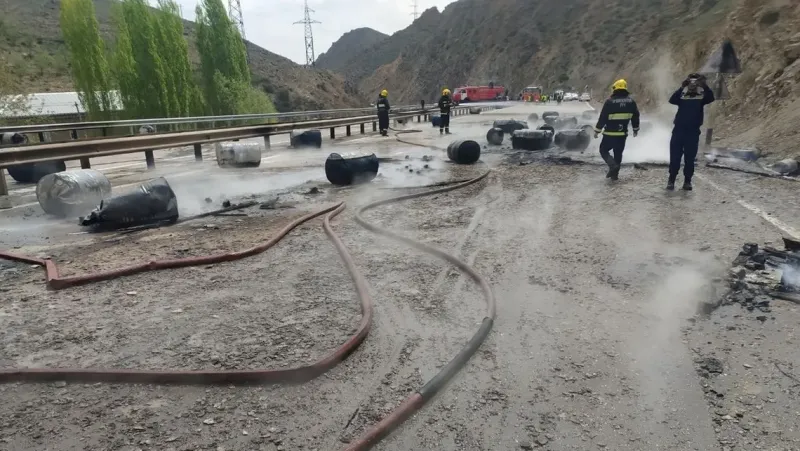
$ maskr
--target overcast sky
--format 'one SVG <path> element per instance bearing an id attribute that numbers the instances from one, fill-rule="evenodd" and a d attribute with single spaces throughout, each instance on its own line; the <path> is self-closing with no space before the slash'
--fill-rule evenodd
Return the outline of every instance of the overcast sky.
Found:
<path id="1" fill-rule="evenodd" d="M 412 20 L 413 0 L 308 0 L 310 8 L 316 11 L 311 18 L 322 23 L 313 25 L 315 52 L 316 56 L 328 49 L 333 42 L 346 32 L 355 28 L 369 27 L 390 35 L 410 25 Z M 248 40 L 258 45 L 301 64 L 305 64 L 304 26 L 292 24 L 303 19 L 303 0 L 240 0 L 244 14 L 245 30 Z M 435 6 L 441 11 L 455 0 L 417 0 L 420 12 Z M 184 18 L 194 21 L 194 10 L 200 0 L 177 0 L 182 8 Z"/>

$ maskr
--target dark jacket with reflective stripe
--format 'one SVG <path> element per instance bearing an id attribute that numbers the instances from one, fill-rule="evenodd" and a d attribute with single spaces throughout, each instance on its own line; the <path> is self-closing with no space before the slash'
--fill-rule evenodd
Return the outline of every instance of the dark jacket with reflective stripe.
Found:
<path id="1" fill-rule="evenodd" d="M 609 98 L 605 102 L 602 108 L 595 130 L 598 134 L 602 131 L 605 136 L 619 136 L 623 137 L 627 136 L 628 126 L 630 121 L 634 131 L 638 131 L 640 124 L 640 115 L 637 104 L 630 96 L 628 90 L 615 90 Z"/>
<path id="2" fill-rule="evenodd" d="M 679 107 L 675 116 L 674 123 L 676 129 L 688 131 L 698 131 L 703 124 L 704 116 L 704 106 L 716 101 L 713 91 L 709 88 L 701 86 L 696 94 L 689 93 L 686 88 L 681 88 L 674 92 L 668 102 Z"/>
<path id="3" fill-rule="evenodd" d="M 452 101 L 450 97 L 446 95 L 442 95 L 439 100 L 438 105 L 441 114 L 449 115 L 451 109 L 452 103 Z"/>
<path id="4" fill-rule="evenodd" d="M 388 113 L 390 109 L 390 105 L 387 98 L 385 97 L 379 97 L 379 98 L 376 104 L 377 108 L 379 114 L 384 113 L 388 114 Z"/>

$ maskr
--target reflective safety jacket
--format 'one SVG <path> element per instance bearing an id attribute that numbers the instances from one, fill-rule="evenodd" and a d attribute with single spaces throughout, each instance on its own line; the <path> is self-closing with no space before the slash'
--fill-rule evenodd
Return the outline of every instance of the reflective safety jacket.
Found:
<path id="1" fill-rule="evenodd" d="M 679 106 L 674 120 L 674 124 L 676 129 L 684 131 L 699 131 L 704 119 L 704 106 L 716 101 L 713 91 L 709 88 L 705 87 L 699 87 L 697 93 L 691 93 L 685 88 L 678 89 L 669 99 L 669 103 Z"/>
<path id="2" fill-rule="evenodd" d="M 388 98 L 384 97 L 379 97 L 378 101 L 376 102 L 377 110 L 379 114 L 384 114 L 382 113 L 388 114 L 388 113 L 390 109 L 390 105 L 388 101 Z"/>
<path id="3" fill-rule="evenodd" d="M 449 115 L 452 105 L 452 101 L 450 97 L 446 95 L 442 95 L 439 100 L 438 105 L 440 110 L 440 114 L 445 115 Z"/>
<path id="4" fill-rule="evenodd" d="M 611 96 L 604 103 L 595 128 L 596 133 L 603 133 L 604 136 L 619 137 L 626 137 L 628 133 L 628 124 L 630 122 L 634 131 L 638 132 L 640 124 L 640 115 L 637 104 L 630 96 L 628 90 L 615 90 Z"/>

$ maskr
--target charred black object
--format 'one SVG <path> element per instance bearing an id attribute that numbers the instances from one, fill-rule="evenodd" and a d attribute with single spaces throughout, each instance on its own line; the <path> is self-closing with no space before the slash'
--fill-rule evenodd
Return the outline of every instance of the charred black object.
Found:
<path id="1" fill-rule="evenodd" d="M 480 146 L 477 142 L 470 140 L 459 140 L 451 143 L 447 148 L 447 154 L 449 159 L 454 162 L 460 164 L 472 164 L 476 162 L 480 159 L 481 150 Z"/>
<path id="2" fill-rule="evenodd" d="M 290 144 L 292 148 L 307 147 L 312 147 L 321 148 L 322 144 L 322 135 L 320 130 L 316 129 L 311 130 L 297 131 L 292 131 L 290 134 Z"/>
<path id="3" fill-rule="evenodd" d="M 97 231 L 118 229 L 146 225 L 175 223 L 179 218 L 177 198 L 166 179 L 161 177 L 144 183 L 132 192 L 117 196 L 101 201 L 100 205 L 88 215 L 79 219 L 79 225 L 90 227 Z"/>
<path id="4" fill-rule="evenodd" d="M 498 128 L 502 130 L 506 134 L 511 134 L 517 130 L 529 129 L 527 122 L 523 121 L 513 120 L 496 120 L 493 124 L 493 128 Z"/>
<path id="5" fill-rule="evenodd" d="M 377 175 L 379 168 L 379 160 L 375 154 L 352 156 L 348 156 L 335 153 L 331 153 L 328 157 L 325 164 L 325 171 L 327 179 L 334 185 L 341 186 L 345 186 L 369 182 L 373 180 Z"/>

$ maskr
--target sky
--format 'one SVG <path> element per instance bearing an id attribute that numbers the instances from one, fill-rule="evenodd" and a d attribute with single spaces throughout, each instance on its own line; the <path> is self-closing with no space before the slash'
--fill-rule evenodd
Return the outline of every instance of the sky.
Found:
<path id="1" fill-rule="evenodd" d="M 412 21 L 413 0 L 308 0 L 309 7 L 315 11 L 311 18 L 322 23 L 313 25 L 315 57 L 324 52 L 344 33 L 356 28 L 369 27 L 389 35 L 410 25 Z M 304 9 L 304 0 L 240 0 L 243 12 L 246 36 L 248 40 L 272 52 L 288 58 L 300 64 L 305 64 L 304 25 L 294 23 L 303 19 Z M 437 7 L 440 11 L 455 0 L 417 0 L 419 13 L 431 7 Z M 181 6 L 184 18 L 194 20 L 194 12 L 199 0 L 176 0 Z"/>

